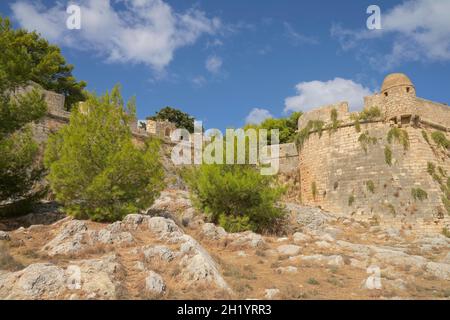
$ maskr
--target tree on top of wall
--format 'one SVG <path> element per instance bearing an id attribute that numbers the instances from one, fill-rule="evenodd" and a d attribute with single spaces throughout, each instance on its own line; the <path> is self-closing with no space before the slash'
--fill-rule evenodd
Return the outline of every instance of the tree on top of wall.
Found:
<path id="1" fill-rule="evenodd" d="M 158 111 L 155 115 L 147 118 L 147 120 L 163 121 L 166 120 L 175 124 L 177 128 L 183 128 L 187 130 L 191 133 L 195 132 L 194 131 L 194 117 L 178 109 L 167 106 Z"/>
<path id="2" fill-rule="evenodd" d="M 84 89 L 87 83 L 83 81 L 78 82 L 72 74 L 74 66 L 66 63 L 65 59 L 62 55 L 59 47 L 52 45 L 45 39 L 35 32 L 29 32 L 23 29 L 13 29 L 8 18 L 2 18 L 0 15 L 0 28 L 1 48 L 0 63 L 2 66 L 0 77 L 2 82 L 7 82 L 9 86 L 16 88 L 25 86 L 32 82 L 39 84 L 43 88 L 61 94 L 65 95 L 65 107 L 68 111 L 77 102 L 85 100 Z"/>

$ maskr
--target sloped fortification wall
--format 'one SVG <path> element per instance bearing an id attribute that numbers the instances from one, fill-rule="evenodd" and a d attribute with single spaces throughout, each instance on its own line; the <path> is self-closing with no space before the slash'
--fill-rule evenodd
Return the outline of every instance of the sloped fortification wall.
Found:
<path id="1" fill-rule="evenodd" d="M 424 230 L 434 229 L 441 231 L 443 227 L 449 224 L 450 220 L 442 201 L 442 192 L 439 185 L 427 171 L 428 163 L 433 163 L 436 167 L 440 167 L 449 174 L 450 170 L 450 154 L 434 144 L 431 137 L 428 143 L 422 133 L 422 129 L 429 135 L 436 130 L 410 126 L 402 128 L 408 131 L 410 146 L 406 151 L 400 143 L 394 142 L 390 145 L 387 141 L 387 135 L 392 126 L 380 120 L 371 123 L 361 124 L 361 133 L 357 132 L 353 124 L 345 123 L 334 132 L 312 133 L 304 144 L 300 152 L 301 198 L 305 204 L 319 206 L 326 210 L 352 216 L 359 219 L 389 224 L 406 225 L 410 224 L 418 226 Z M 365 132 L 376 139 L 376 143 L 367 146 L 367 154 L 358 140 Z M 413 199 L 411 192 L 413 188 L 419 188 L 427 192 L 428 198 L 422 201 Z M 385 149 L 388 145 L 392 151 L 392 165 L 386 164 Z"/>
<path id="2" fill-rule="evenodd" d="M 59 94 L 49 91 L 44 91 L 45 99 L 47 103 L 48 112 L 47 115 L 33 126 L 34 138 L 39 142 L 45 142 L 50 134 L 58 130 L 69 121 L 70 113 L 64 110 L 64 105 L 65 99 L 64 95 Z"/>

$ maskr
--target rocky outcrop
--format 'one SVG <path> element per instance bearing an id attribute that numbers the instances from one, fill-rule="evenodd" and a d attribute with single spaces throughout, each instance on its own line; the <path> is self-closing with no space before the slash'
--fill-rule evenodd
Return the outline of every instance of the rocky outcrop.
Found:
<path id="1" fill-rule="evenodd" d="M 13 273 L 7 273 L 0 276 L 0 299 L 56 299 L 60 298 L 66 288 L 66 281 L 64 269 L 48 263 L 37 263 L 29 266 L 23 270 Z"/>
<path id="2" fill-rule="evenodd" d="M 145 286 L 146 292 L 157 296 L 161 295 L 165 292 L 166 288 L 166 285 L 163 279 L 160 275 L 153 271 L 150 271 L 145 279 Z"/>
<path id="3" fill-rule="evenodd" d="M 117 299 L 116 291 L 119 284 L 115 279 L 120 267 L 114 254 L 99 259 L 74 261 L 66 268 L 47 263 L 39 263 L 33 264 L 22 270 L 17 272 L 11 273 L 0 274 L 0 299 L 71 299 L 75 298 L 84 299 Z"/>
<path id="4" fill-rule="evenodd" d="M 294 245 L 282 245 L 277 248 L 278 252 L 283 255 L 293 256 L 297 255 L 300 251 L 302 249 L 298 246 Z"/>
<path id="5" fill-rule="evenodd" d="M 259 248 L 264 246 L 265 242 L 262 236 L 253 232 L 249 231 L 240 233 L 228 233 L 221 227 L 215 225 L 211 223 L 205 223 L 202 227 L 201 232 L 202 236 L 209 240 L 214 241 L 226 241 L 230 246 L 240 247 Z"/>
<path id="6" fill-rule="evenodd" d="M 9 241 L 10 239 L 10 237 L 8 233 L 4 231 L 0 231 L 0 241 Z"/>
<path id="7" fill-rule="evenodd" d="M 60 254 L 63 255 L 71 254 L 75 254 L 81 251 L 85 246 L 87 240 L 88 234 L 87 232 L 88 228 L 86 222 L 82 221 L 75 220 L 71 220 L 66 224 L 63 227 L 52 241 L 51 241 L 45 246 L 43 250 L 48 253 L 48 255 L 52 256 Z"/>

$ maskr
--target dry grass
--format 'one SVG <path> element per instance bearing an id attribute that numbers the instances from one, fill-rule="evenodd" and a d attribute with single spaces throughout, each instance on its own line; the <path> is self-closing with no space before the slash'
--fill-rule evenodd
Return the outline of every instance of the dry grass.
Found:
<path id="1" fill-rule="evenodd" d="M 414 277 L 414 281 L 406 291 L 388 289 L 384 290 L 366 290 L 361 288 L 361 284 L 368 276 L 365 270 L 350 267 L 350 257 L 354 256 L 353 252 L 342 249 L 316 247 L 313 241 L 301 244 L 301 255 L 322 254 L 326 255 L 339 254 L 344 258 L 344 266 L 337 268 L 310 262 L 306 263 L 283 256 L 272 253 L 266 249 L 274 250 L 281 244 L 275 241 L 276 237 L 265 237 L 267 247 L 255 249 L 244 246 L 234 247 L 225 242 L 211 241 L 198 237 L 198 231 L 186 228 L 186 232 L 196 238 L 215 260 L 223 277 L 233 290 L 232 294 L 207 285 L 189 285 L 182 277 L 182 268 L 178 257 L 168 263 L 159 259 L 145 260 L 141 251 L 134 252 L 133 249 L 148 245 L 164 245 L 175 251 L 179 251 L 179 244 L 168 244 L 144 231 L 132 231 L 136 242 L 131 246 L 95 245 L 75 256 L 61 256 L 50 258 L 41 251 L 43 246 L 55 236 L 57 230 L 51 226 L 46 226 L 41 229 L 28 233 L 24 232 L 12 233 L 12 238 L 7 247 L 0 247 L 0 269 L 17 270 L 31 263 L 40 262 L 51 262 L 63 266 L 67 265 L 71 260 L 98 258 L 114 250 L 124 271 L 116 276 L 124 285 L 117 289 L 119 298 L 130 299 L 264 299 L 266 289 L 277 287 L 280 291 L 279 299 L 376 299 L 389 297 L 422 298 L 445 298 L 449 296 L 450 286 L 441 280 L 429 276 L 422 270 L 411 270 L 407 268 L 395 268 L 396 272 L 402 274 L 405 278 Z M 384 240 L 376 239 L 377 234 L 370 234 L 365 227 L 344 226 L 338 222 L 334 224 L 343 231 L 339 238 L 353 243 L 370 244 L 386 244 Z M 160 274 L 166 283 L 166 292 L 160 296 L 155 296 L 145 292 L 145 279 L 147 272 L 136 268 L 137 262 L 143 262 L 147 270 L 152 270 Z M 276 268 L 292 266 L 298 268 L 298 273 L 281 274 L 276 272 Z M 102 224 L 88 222 L 90 229 L 97 230 L 106 226 Z M 440 259 L 445 256 L 445 252 L 430 252 L 428 259 L 436 256 Z M 420 254 L 420 248 L 411 246 L 409 253 Z M 387 272 L 382 280 L 396 279 Z M 240 256 L 236 253 L 242 250 L 247 256 Z"/>

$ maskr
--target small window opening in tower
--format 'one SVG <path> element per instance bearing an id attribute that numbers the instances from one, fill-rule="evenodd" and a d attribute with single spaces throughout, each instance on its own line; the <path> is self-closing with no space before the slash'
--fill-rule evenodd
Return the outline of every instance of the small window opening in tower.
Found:
<path id="1" fill-rule="evenodd" d="M 406 115 L 408 116 L 402 116 L 401 119 L 401 124 L 403 125 L 407 125 L 411 123 L 411 115 Z"/>
<path id="2" fill-rule="evenodd" d="M 384 93 L 385 97 L 388 97 L 388 92 L 386 92 Z"/>
<path id="3" fill-rule="evenodd" d="M 407 94 L 408 93 L 410 92 L 410 88 L 408 86 L 406 89 Z"/>

